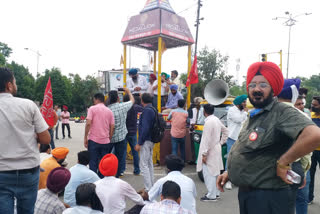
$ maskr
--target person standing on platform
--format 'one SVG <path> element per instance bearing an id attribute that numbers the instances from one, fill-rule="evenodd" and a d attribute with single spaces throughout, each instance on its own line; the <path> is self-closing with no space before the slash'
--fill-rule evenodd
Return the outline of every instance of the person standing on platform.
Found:
<path id="1" fill-rule="evenodd" d="M 127 86 L 127 87 L 133 95 L 138 95 L 142 94 L 146 92 L 148 88 L 148 84 L 146 79 L 143 75 L 139 75 L 138 72 L 139 71 L 135 68 L 133 68 L 129 70 L 129 74 L 130 78 L 128 79 L 126 84 Z"/>
<path id="2" fill-rule="evenodd" d="M 139 123 L 139 136 L 138 143 L 135 147 L 135 150 L 139 152 L 140 150 L 140 169 L 144 179 L 144 184 L 146 191 L 150 190 L 154 183 L 154 179 L 153 160 L 152 161 L 154 144 L 151 140 L 151 136 L 153 124 L 154 124 L 156 115 L 155 111 L 152 106 L 152 98 L 150 94 L 144 93 L 142 96 L 142 105 L 144 106 L 144 110 L 140 116 Z"/>
<path id="3" fill-rule="evenodd" d="M 133 96 L 128 88 L 124 88 L 124 92 L 129 95 L 130 100 L 126 102 L 120 103 L 119 97 L 117 91 L 110 91 L 109 93 L 110 103 L 108 107 L 109 107 L 113 114 L 114 115 L 115 125 L 114 133 L 111 140 L 111 143 L 115 149 L 115 154 L 119 161 L 119 165 L 118 171 L 116 176 L 117 178 L 124 175 L 122 174 L 125 172 L 120 171 L 125 169 L 125 165 L 126 157 L 125 152 L 127 148 L 126 137 L 127 133 L 128 133 L 126 125 L 126 121 L 127 115 L 128 112 L 135 102 L 135 100 Z"/>
<path id="4" fill-rule="evenodd" d="M 162 107 L 162 113 L 170 113 L 172 109 L 174 109 L 178 107 L 178 100 L 183 99 L 183 97 L 180 92 L 176 91 L 178 90 L 178 86 L 176 85 L 170 85 L 170 88 L 171 92 L 168 97 L 167 103 L 166 103 L 165 107 Z"/>
<path id="5" fill-rule="evenodd" d="M 34 206 L 37 197 L 39 178 L 39 166 L 40 158 L 37 141 L 41 144 L 50 144 L 50 135 L 48 131 L 48 127 L 39 110 L 35 103 L 31 100 L 14 97 L 17 92 L 17 87 L 15 78 L 13 72 L 8 68 L 0 66 L 0 156 L 0 213 L 14 213 L 14 204 L 15 198 L 17 205 L 17 214 L 34 214 Z"/>
<path id="6" fill-rule="evenodd" d="M 234 143 L 238 138 L 242 124 L 247 118 L 247 114 L 248 108 L 247 110 L 246 105 L 247 95 L 243 94 L 245 95 L 238 96 L 233 100 L 234 105 L 228 110 L 227 117 L 228 130 L 229 132 L 227 142 L 226 141 L 227 147 L 227 154 L 228 154 L 231 148 Z M 232 190 L 232 185 L 230 181 L 226 184 L 226 189 Z M 227 163 L 226 165 L 226 171 L 227 169 Z"/>
<path id="7" fill-rule="evenodd" d="M 311 159 L 310 177 L 311 179 L 309 189 L 309 204 L 311 204 L 313 203 L 314 195 L 314 185 L 316 169 L 318 164 L 319 164 L 320 167 L 320 146 L 314 150 Z M 312 121 L 319 127 L 320 127 L 320 96 L 314 96 L 312 100 L 311 107 L 311 112 L 312 110 L 311 117 Z"/>
<path id="8" fill-rule="evenodd" d="M 171 85 L 177 85 L 178 87 L 178 89 L 177 89 L 180 93 L 181 91 L 182 90 L 184 86 L 181 82 L 180 78 L 178 76 L 178 71 L 176 70 L 172 70 L 171 73 Z"/>
<path id="9" fill-rule="evenodd" d="M 104 94 L 100 93 L 95 94 L 93 99 L 94 105 L 89 108 L 86 121 L 84 140 L 84 147 L 87 148 L 90 153 L 90 158 L 89 167 L 93 172 L 98 173 L 99 177 L 104 177 L 98 171 L 98 166 L 100 161 L 103 156 L 111 152 L 114 145 L 110 143 L 112 136 L 113 136 L 115 123 L 114 116 L 112 112 L 109 108 L 104 105 Z"/>
<path id="10" fill-rule="evenodd" d="M 167 75 L 166 73 L 162 73 L 161 76 L 161 94 L 159 96 L 161 96 L 161 107 L 163 107 L 165 106 L 167 93 L 169 92 L 169 88 L 168 81 L 166 79 Z M 153 86 L 153 99 L 152 103 L 155 108 L 157 109 L 158 98 L 158 81 L 154 81 Z"/>
<path id="11" fill-rule="evenodd" d="M 171 120 L 171 129 L 170 133 L 171 133 L 172 154 L 177 155 L 178 153 L 178 147 L 179 145 L 181 158 L 185 161 L 185 138 L 187 129 L 186 128 L 188 122 L 189 124 L 188 112 L 184 109 L 185 105 L 185 101 L 184 99 L 180 99 L 179 101 L 178 99 L 178 108 L 171 111 L 168 117 L 168 120 Z"/>
<path id="12" fill-rule="evenodd" d="M 264 214 L 293 214 L 295 209 L 294 203 L 291 202 L 293 196 L 288 184 L 294 184 L 287 176 L 293 162 L 311 152 L 316 148 L 320 146 L 320 129 L 309 119 L 298 110 L 286 104 L 278 102 L 274 96 L 278 96 L 284 86 L 284 81 L 282 73 L 279 67 L 275 64 L 271 62 L 256 62 L 249 67 L 247 74 L 247 89 L 250 102 L 256 108 L 250 111 L 250 115 L 243 125 L 237 141 L 232 147 L 228 157 L 228 171 L 219 176 L 216 184 L 221 192 L 224 185 L 230 178 L 231 182 L 239 187 L 238 199 L 241 214 L 253 214 L 257 213 Z"/>
<path id="13" fill-rule="evenodd" d="M 150 73 L 149 79 L 149 83 L 148 88 L 146 92 L 152 95 L 153 97 L 153 93 L 154 89 L 153 91 L 153 85 L 155 81 L 156 83 L 157 77 L 156 75 L 152 73 L 151 75 Z"/>
<path id="14" fill-rule="evenodd" d="M 61 112 L 62 124 L 62 129 L 63 139 L 65 139 L 65 127 L 67 127 L 68 132 L 68 136 L 71 140 L 71 137 L 72 139 L 71 134 L 69 122 L 70 114 L 68 111 L 68 107 L 64 105 L 63 108 L 63 112 Z"/>
<path id="15" fill-rule="evenodd" d="M 217 177 L 220 175 L 220 171 L 223 170 L 223 166 L 221 150 L 221 145 L 225 143 L 227 139 L 228 135 L 228 130 L 217 117 L 213 115 L 214 113 L 214 106 L 210 104 L 205 104 L 204 107 L 205 123 L 203 128 L 203 132 L 200 145 L 198 158 L 197 163 L 197 172 L 203 171 L 204 181 L 208 191 L 208 193 L 199 200 L 206 202 L 209 201 L 216 201 L 218 196 L 220 198 L 220 191 L 217 189 L 216 184 Z"/>

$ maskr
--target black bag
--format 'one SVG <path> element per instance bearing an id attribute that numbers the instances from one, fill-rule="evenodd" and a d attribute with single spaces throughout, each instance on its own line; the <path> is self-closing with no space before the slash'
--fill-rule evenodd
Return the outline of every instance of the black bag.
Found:
<path id="1" fill-rule="evenodd" d="M 153 107 L 150 107 L 154 110 L 155 114 L 155 119 L 152 127 L 151 134 L 151 140 L 153 143 L 157 143 L 161 141 L 163 139 L 166 125 L 166 122 L 165 122 L 161 113 L 157 113 L 159 112 Z"/>

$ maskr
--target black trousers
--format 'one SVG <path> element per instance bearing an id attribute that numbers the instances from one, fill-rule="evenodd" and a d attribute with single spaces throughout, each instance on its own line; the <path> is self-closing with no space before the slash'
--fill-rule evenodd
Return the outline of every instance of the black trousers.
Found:
<path id="1" fill-rule="evenodd" d="M 240 214 L 258 214 L 256 213 L 263 214 L 295 214 L 295 208 L 294 203 L 292 203 L 293 199 L 296 195 L 294 193 L 291 188 L 276 189 L 272 190 L 260 189 L 247 189 L 239 187 L 238 198 L 239 202 Z"/>
<path id="2" fill-rule="evenodd" d="M 68 137 L 71 137 L 70 126 L 69 124 L 62 124 L 62 130 L 63 138 L 65 138 L 65 127 L 67 127 L 68 133 Z"/>

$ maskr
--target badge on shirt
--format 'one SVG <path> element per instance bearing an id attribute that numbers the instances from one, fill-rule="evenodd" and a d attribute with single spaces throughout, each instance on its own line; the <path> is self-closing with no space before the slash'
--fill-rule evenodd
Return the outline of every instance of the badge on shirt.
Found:
<path id="1" fill-rule="evenodd" d="M 252 132 L 251 134 L 250 132 L 249 139 L 251 141 L 255 141 L 256 140 L 258 136 L 257 132 Z"/>

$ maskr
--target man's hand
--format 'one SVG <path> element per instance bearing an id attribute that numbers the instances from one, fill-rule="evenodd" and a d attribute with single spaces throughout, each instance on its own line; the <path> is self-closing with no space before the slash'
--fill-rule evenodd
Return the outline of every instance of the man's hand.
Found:
<path id="1" fill-rule="evenodd" d="M 167 108 L 165 107 L 161 107 L 161 110 L 165 110 Z"/>
<path id="2" fill-rule="evenodd" d="M 134 148 L 137 152 L 139 152 L 141 148 L 142 147 L 138 144 L 136 144 Z"/>
<path id="3" fill-rule="evenodd" d="M 149 199 L 148 193 L 144 190 L 146 189 L 143 189 L 139 191 L 136 193 L 140 194 L 144 201 L 148 201 Z"/>
<path id="4" fill-rule="evenodd" d="M 140 91 L 141 89 L 141 87 L 136 87 L 135 86 L 134 91 Z"/>
<path id="5" fill-rule="evenodd" d="M 293 182 L 289 181 L 287 178 L 287 173 L 289 169 L 287 168 L 282 167 L 282 166 L 279 162 L 277 165 L 277 176 L 281 178 L 285 183 L 289 184 L 293 184 Z"/>
<path id="6" fill-rule="evenodd" d="M 304 179 L 303 183 L 299 188 L 299 189 L 303 189 L 306 185 L 306 177 L 304 177 Z"/>
<path id="7" fill-rule="evenodd" d="M 219 190 L 219 191 L 224 192 L 223 186 L 227 183 L 229 179 L 228 178 L 228 172 L 224 172 L 224 173 L 218 176 L 216 183 L 216 185 Z"/>
<path id="8" fill-rule="evenodd" d="M 207 161 L 207 156 L 204 156 L 203 154 L 202 159 L 202 161 L 205 165 Z"/>
<path id="9" fill-rule="evenodd" d="M 129 93 L 130 91 L 127 87 L 123 87 L 123 89 L 125 93 Z"/>
<path id="10" fill-rule="evenodd" d="M 87 137 L 84 137 L 84 147 L 87 148 L 88 148 L 88 141 Z"/>

